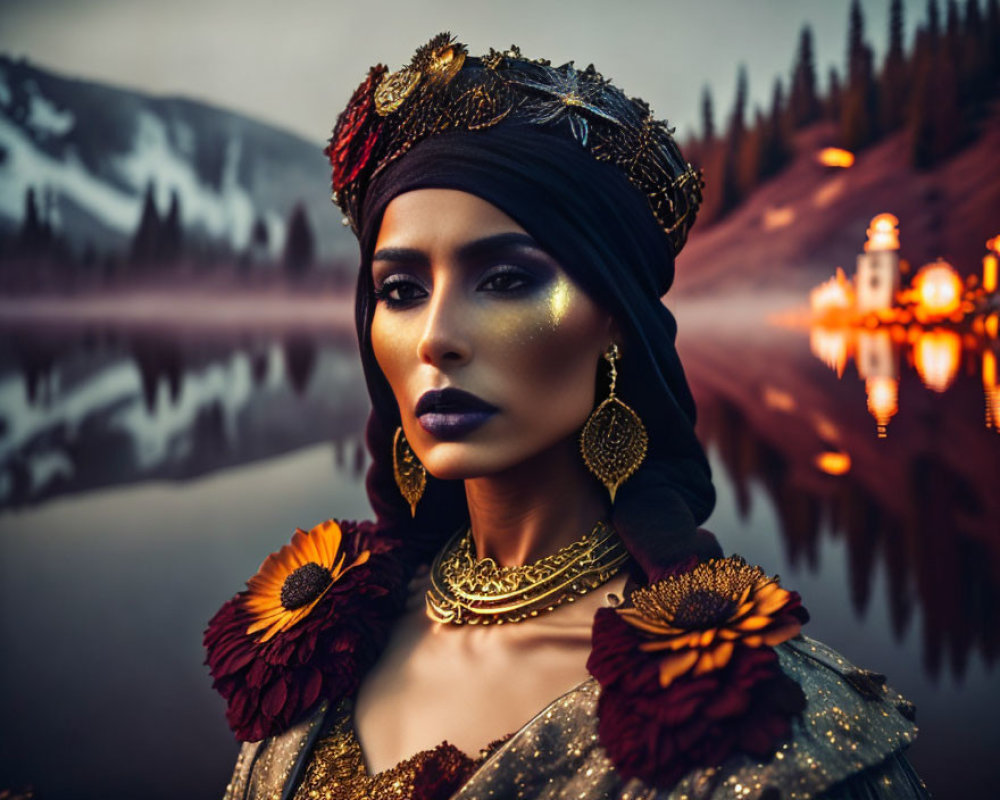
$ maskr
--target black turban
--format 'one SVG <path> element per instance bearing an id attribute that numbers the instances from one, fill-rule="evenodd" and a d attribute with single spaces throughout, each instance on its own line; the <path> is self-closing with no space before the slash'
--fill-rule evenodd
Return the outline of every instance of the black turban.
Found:
<path id="1" fill-rule="evenodd" d="M 380 398 L 392 397 L 374 361 L 369 338 L 374 302 L 371 285 L 371 258 L 385 208 L 396 195 L 422 188 L 447 188 L 469 192 L 493 204 L 521 225 L 599 305 L 614 316 L 626 339 L 620 368 L 619 393 L 641 416 L 650 434 L 650 454 L 642 469 L 622 486 L 619 497 L 643 482 L 635 479 L 643 473 L 655 475 L 655 485 L 678 492 L 697 525 L 706 520 L 714 505 L 715 496 L 706 456 L 694 433 L 695 407 L 675 346 L 676 322 L 659 298 L 669 289 L 674 277 L 674 255 L 668 238 L 656 222 L 643 195 L 632 186 L 618 167 L 598 161 L 561 129 L 503 124 L 480 131 L 454 131 L 428 137 L 379 175 L 366 190 L 359 217 L 362 266 L 358 289 L 358 324 L 362 355 L 377 412 Z"/>

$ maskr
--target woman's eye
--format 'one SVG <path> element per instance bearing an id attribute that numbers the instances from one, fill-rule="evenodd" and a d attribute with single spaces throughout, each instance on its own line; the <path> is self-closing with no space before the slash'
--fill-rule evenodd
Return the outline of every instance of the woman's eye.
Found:
<path id="1" fill-rule="evenodd" d="M 486 277 L 480 284 L 479 289 L 487 291 L 501 293 L 519 292 L 529 288 L 536 282 L 533 276 L 519 269 L 506 269 L 494 273 Z"/>
<path id="2" fill-rule="evenodd" d="M 426 295 L 424 288 L 417 282 L 403 278 L 389 278 L 374 292 L 376 300 L 383 301 L 389 306 L 398 305 L 404 305 L 419 299 Z"/>

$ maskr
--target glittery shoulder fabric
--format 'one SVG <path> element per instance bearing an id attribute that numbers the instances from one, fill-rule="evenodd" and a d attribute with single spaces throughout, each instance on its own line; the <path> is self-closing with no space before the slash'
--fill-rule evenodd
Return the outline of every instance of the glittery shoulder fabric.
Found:
<path id="1" fill-rule="evenodd" d="M 311 759 L 313 747 L 321 731 L 329 705 L 324 701 L 307 717 L 281 734 L 269 737 L 258 742 L 248 742 L 243 744 L 239 753 L 232 777 L 225 791 L 224 800 L 288 800 L 305 766 Z"/>
<path id="2" fill-rule="evenodd" d="M 635 781 L 622 782 L 598 740 L 596 710 L 600 687 L 590 678 L 548 706 L 480 765 L 452 800 L 486 800 L 492 798 L 547 800 L 569 797 L 588 800 L 803 800 L 810 797 L 831 800 L 919 800 L 929 796 L 902 753 L 916 736 L 912 705 L 886 685 L 883 677 L 854 667 L 835 651 L 805 636 L 776 647 L 783 670 L 801 685 L 807 699 L 806 710 L 793 724 L 792 736 L 767 763 L 739 754 L 716 767 L 694 770 L 667 792 Z M 315 745 L 319 726 L 316 715 L 287 733 L 244 748 L 225 800 L 291 799 L 314 755 L 306 757 L 306 749 Z M 315 797 L 326 797 L 319 786 Z"/>

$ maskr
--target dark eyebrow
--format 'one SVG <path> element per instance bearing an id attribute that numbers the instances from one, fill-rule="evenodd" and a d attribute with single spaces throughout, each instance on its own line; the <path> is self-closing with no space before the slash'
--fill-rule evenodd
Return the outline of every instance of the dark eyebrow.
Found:
<path id="1" fill-rule="evenodd" d="M 508 232 L 482 238 L 465 244 L 458 248 L 457 256 L 460 261 L 470 261 L 498 251 L 516 248 L 528 248 L 543 252 L 537 242 L 527 234 L 516 232 Z M 379 250 L 373 254 L 372 261 L 385 261 L 410 264 L 427 262 L 427 257 L 422 251 L 410 248 L 387 247 Z"/>
<path id="2" fill-rule="evenodd" d="M 456 253 L 460 261 L 471 261 L 496 252 L 518 248 L 542 251 L 537 242 L 530 236 L 524 233 L 514 232 L 508 232 L 495 235 L 476 240 L 461 246 Z"/>

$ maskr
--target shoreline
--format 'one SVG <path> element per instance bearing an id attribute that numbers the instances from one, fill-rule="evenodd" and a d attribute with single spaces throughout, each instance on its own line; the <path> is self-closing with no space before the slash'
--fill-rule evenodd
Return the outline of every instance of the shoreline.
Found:
<path id="1" fill-rule="evenodd" d="M 354 330 L 354 298 L 349 292 L 314 291 L 310 293 L 277 289 L 255 290 L 213 287 L 178 289 L 149 288 L 90 292 L 71 295 L 46 294 L 42 295 L 0 296 L 0 327 L 104 325 L 126 327 L 156 327 L 211 328 L 254 327 L 343 329 Z"/>

